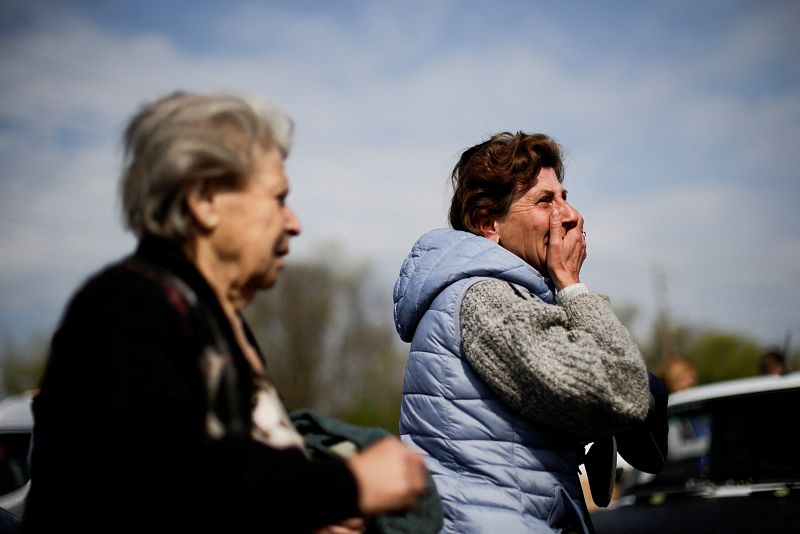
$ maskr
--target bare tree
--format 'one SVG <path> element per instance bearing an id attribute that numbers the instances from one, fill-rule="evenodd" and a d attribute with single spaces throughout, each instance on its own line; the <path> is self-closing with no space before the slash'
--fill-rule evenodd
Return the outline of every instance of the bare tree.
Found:
<path id="1" fill-rule="evenodd" d="M 372 274 L 368 266 L 338 261 L 334 263 L 321 258 L 290 263 L 283 271 L 276 288 L 256 298 L 246 315 L 266 355 L 269 373 L 277 385 L 289 409 L 309 408 L 364 424 L 378 424 L 396 432 L 405 351 L 398 345 L 391 321 L 391 289 L 386 287 L 384 299 L 373 299 Z M 342 254 L 324 254 L 328 259 Z"/>
<path id="2" fill-rule="evenodd" d="M 40 333 L 32 333 L 27 340 L 21 343 L 13 341 L 10 337 L 4 335 L 0 343 L 0 396 L 19 393 L 36 388 L 43 372 L 48 348 L 49 337 Z"/>

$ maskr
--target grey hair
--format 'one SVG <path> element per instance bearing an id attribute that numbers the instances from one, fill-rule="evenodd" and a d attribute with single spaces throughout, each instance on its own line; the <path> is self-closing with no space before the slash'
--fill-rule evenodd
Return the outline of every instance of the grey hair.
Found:
<path id="1" fill-rule="evenodd" d="M 124 166 L 120 182 L 123 222 L 139 239 L 146 235 L 153 235 L 184 243 L 193 237 L 196 228 L 186 205 L 186 196 L 191 189 L 215 182 L 234 188 L 242 187 L 253 170 L 256 148 L 267 151 L 277 147 L 285 159 L 290 152 L 293 124 L 289 116 L 276 107 L 262 103 L 248 96 L 227 93 L 199 94 L 176 92 L 143 106 L 129 122 L 124 135 Z"/>

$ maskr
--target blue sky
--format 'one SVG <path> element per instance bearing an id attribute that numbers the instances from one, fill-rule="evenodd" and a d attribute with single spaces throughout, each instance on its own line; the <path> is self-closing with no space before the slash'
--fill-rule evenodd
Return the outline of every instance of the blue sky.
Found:
<path id="1" fill-rule="evenodd" d="M 619 304 L 637 304 L 642 315 L 637 327 L 643 333 L 654 313 L 653 272 L 656 267 L 666 274 L 671 312 L 683 323 L 741 331 L 767 343 L 782 343 L 788 330 L 800 341 L 800 31 L 800 3 L 772 1 L 639 2 L 471 1 L 385 2 L 243 2 L 1 1 L 0 14 L 0 332 L 21 338 L 33 329 L 51 330 L 72 290 L 92 271 L 132 249 L 133 239 L 121 231 L 115 191 L 120 164 L 120 135 L 125 121 L 139 105 L 174 89 L 243 91 L 285 108 L 297 122 L 296 146 L 287 164 L 293 189 L 290 199 L 305 227 L 293 246 L 294 257 L 310 256 L 319 245 L 335 239 L 346 255 L 370 261 L 388 298 L 401 261 L 421 232 L 446 225 L 448 174 L 461 151 L 499 130 L 544 132 L 557 138 L 568 152 L 566 188 L 587 221 L 589 254 L 583 279 Z"/>

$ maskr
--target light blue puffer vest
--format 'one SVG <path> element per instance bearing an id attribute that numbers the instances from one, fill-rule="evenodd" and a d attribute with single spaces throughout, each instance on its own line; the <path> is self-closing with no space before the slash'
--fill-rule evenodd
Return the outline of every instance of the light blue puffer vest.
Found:
<path id="1" fill-rule="evenodd" d="M 587 531 L 585 511 L 578 476 L 578 467 L 583 459 L 583 448 L 578 439 L 544 427 L 518 415 L 496 397 L 463 357 L 459 325 L 459 311 L 464 294 L 473 283 L 490 278 L 505 280 L 549 303 L 553 303 L 553 293 L 542 276 L 518 257 L 487 239 L 460 231 L 441 229 L 422 235 L 403 264 L 394 292 L 395 325 L 402 339 L 411 343 L 405 377 L 400 426 L 401 438 L 422 452 L 444 504 L 446 534 L 493 533 L 510 534 L 560 531 L 565 525 L 573 525 L 574 532 Z"/>

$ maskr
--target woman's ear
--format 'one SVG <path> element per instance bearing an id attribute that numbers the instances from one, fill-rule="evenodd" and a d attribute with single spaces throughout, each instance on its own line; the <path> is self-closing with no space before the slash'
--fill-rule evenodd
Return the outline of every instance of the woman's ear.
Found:
<path id="1" fill-rule="evenodd" d="M 198 227 L 203 230 L 208 231 L 212 230 L 219 224 L 219 214 L 215 202 L 215 188 L 206 183 L 190 187 L 186 195 L 186 203 L 189 211 Z"/>
<path id="2" fill-rule="evenodd" d="M 481 233 L 481 235 L 499 244 L 500 238 L 498 231 L 497 225 L 497 221 L 486 216 L 480 218 L 478 224 L 478 228 Z"/>

